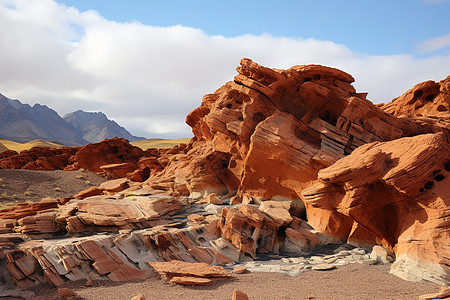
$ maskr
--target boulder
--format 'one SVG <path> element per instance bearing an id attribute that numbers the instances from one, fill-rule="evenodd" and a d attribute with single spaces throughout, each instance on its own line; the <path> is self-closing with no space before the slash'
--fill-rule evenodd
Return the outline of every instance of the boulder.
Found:
<path id="1" fill-rule="evenodd" d="M 101 166 L 113 164 L 131 163 L 135 165 L 134 171 L 137 167 L 137 163 L 144 154 L 143 150 L 130 144 L 126 139 L 120 138 L 113 138 L 111 139 L 106 139 L 98 143 L 94 143 L 88 144 L 80 148 L 70 159 L 69 163 L 74 164 L 76 163 L 76 168 L 82 168 L 89 171 L 98 172 L 102 172 Z"/>
<path id="2" fill-rule="evenodd" d="M 369 240 L 387 249 L 395 252 L 396 260 L 392 267 L 391 272 L 405 279 L 414 280 L 424 279 L 443 284 L 447 283 L 450 278 L 448 268 L 450 253 L 447 246 L 450 239 L 450 197 L 450 161 L 448 155 L 450 149 L 449 138 L 447 132 L 439 132 L 403 138 L 388 142 L 378 142 L 367 144 L 358 148 L 350 155 L 338 161 L 333 165 L 320 171 L 316 182 L 303 191 L 309 223 L 317 230 L 332 236 L 337 236 L 345 240 L 352 234 L 354 242 L 360 238 L 365 242 Z"/>
<path id="3" fill-rule="evenodd" d="M 137 166 L 135 162 L 131 163 L 125 163 L 109 164 L 100 166 L 100 168 L 105 174 L 107 178 L 109 178 L 114 179 L 127 177 L 129 173 L 131 173 L 135 171 Z"/>
<path id="4" fill-rule="evenodd" d="M 118 178 L 118 179 L 107 181 L 103 183 L 99 186 L 99 189 L 112 193 L 115 193 L 120 192 L 128 188 L 129 186 L 129 182 L 127 178 Z"/>
<path id="5" fill-rule="evenodd" d="M 370 256 L 371 259 L 379 263 L 385 264 L 392 263 L 395 259 L 395 254 L 391 251 L 380 246 L 376 245 L 377 246 L 374 246 Z"/>
<path id="6" fill-rule="evenodd" d="M 171 282 L 186 285 L 204 285 L 212 282 L 216 279 L 227 278 L 232 275 L 222 267 L 218 266 L 212 266 L 205 263 L 192 263 L 175 260 L 168 262 L 149 262 L 148 264 L 157 272 L 162 276 Z"/>

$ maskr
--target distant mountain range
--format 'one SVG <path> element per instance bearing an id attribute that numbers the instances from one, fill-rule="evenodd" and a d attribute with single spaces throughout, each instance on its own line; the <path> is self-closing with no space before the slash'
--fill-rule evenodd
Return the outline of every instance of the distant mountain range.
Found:
<path id="1" fill-rule="evenodd" d="M 0 138 L 22 143 L 38 139 L 46 141 L 54 142 L 68 146 L 77 146 L 100 141 L 107 138 L 118 137 L 122 137 L 132 141 L 140 140 L 145 138 L 131 135 L 127 130 L 108 118 L 103 112 L 85 112 L 80 110 L 68 114 L 62 118 L 52 109 L 44 105 L 36 104 L 32 106 L 27 104 L 23 104 L 18 100 L 11 100 L 0 93 Z"/>

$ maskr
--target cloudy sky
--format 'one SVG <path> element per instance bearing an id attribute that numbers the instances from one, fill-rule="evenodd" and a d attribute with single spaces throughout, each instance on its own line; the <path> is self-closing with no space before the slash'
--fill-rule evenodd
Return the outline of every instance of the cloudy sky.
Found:
<path id="1" fill-rule="evenodd" d="M 38 103 L 47 105 L 62 115 L 80 109 L 87 111 L 102 111 L 134 134 L 139 136 L 174 138 L 191 136 L 190 128 L 184 123 L 186 114 L 199 105 L 204 94 L 213 92 L 236 74 L 235 68 L 242 57 L 248 57 L 265 66 L 283 68 L 301 64 L 320 64 L 339 68 L 353 75 L 356 79 L 355 86 L 358 91 L 369 93 L 368 98 L 375 103 L 387 102 L 400 95 L 416 83 L 427 80 L 441 80 L 450 75 L 450 0 L 436 0 L 360 1 L 356 0 L 280 1 L 142 0 L 119 1 L 105 0 L 0 0 L 0 94 L 32 105 Z"/>

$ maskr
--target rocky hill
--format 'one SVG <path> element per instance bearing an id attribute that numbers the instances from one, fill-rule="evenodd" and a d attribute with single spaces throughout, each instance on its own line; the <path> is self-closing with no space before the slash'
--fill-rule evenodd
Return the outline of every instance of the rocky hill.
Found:
<path id="1" fill-rule="evenodd" d="M 96 143 L 108 138 L 119 137 L 125 138 L 131 142 L 144 139 L 144 137 L 139 137 L 131 135 L 125 128 L 118 125 L 115 121 L 109 120 L 105 114 L 101 112 L 87 112 L 80 110 L 63 116 L 64 120 L 78 130 L 84 139 L 91 143 Z"/>
<path id="2" fill-rule="evenodd" d="M 46 153 L 29 152 L 25 155 L 7 152 L 0 161 L 1 168 L 26 163 L 30 168 L 74 170 L 80 168 L 103 172 L 112 178 L 123 177 L 86 190 L 73 197 L 45 203 L 26 203 L 0 213 L 0 236 L 7 259 L 0 259 L 0 266 L 5 265 L 14 283 L 25 289 L 41 282 L 51 282 L 58 287 L 68 280 L 106 279 L 117 281 L 145 278 L 154 264 L 148 262 L 167 261 L 203 262 L 221 264 L 236 264 L 269 253 L 285 253 L 302 260 L 295 269 L 301 273 L 317 263 L 324 269 L 364 260 L 368 263 L 392 263 L 390 272 L 406 280 L 425 280 L 449 286 L 450 277 L 450 76 L 439 82 L 420 83 L 390 103 L 376 106 L 366 99 L 367 93 L 358 93 L 352 85 L 354 77 L 338 69 L 317 65 L 295 66 L 286 70 L 266 68 L 248 59 L 242 59 L 236 76 L 213 93 L 204 96 L 201 105 L 187 116 L 186 121 L 192 128 L 195 137 L 187 144 L 165 149 L 138 150 L 123 139 L 112 139 L 80 148 L 48 149 Z M 340 252 L 330 256 L 311 256 L 312 251 L 331 244 L 343 244 L 361 249 Z M 28 236 L 36 238 L 32 244 L 24 242 Z"/>
<path id="3" fill-rule="evenodd" d="M 90 142 L 98 142 L 106 138 L 121 137 L 134 141 L 140 139 L 144 139 L 132 135 L 124 128 L 120 126 L 115 122 L 107 118 L 102 112 L 94 113 L 79 111 L 69 114 L 62 118 L 52 109 L 44 105 L 36 104 L 32 106 L 27 104 L 23 104 L 18 100 L 12 100 L 0 94 L 0 138 L 22 143 L 37 140 L 42 140 L 50 142 L 54 142 L 68 146 L 77 146 L 84 145 Z"/>

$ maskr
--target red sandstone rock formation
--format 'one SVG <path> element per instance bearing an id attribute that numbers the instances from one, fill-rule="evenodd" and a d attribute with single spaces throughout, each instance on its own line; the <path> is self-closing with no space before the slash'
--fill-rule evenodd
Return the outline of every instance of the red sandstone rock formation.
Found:
<path id="1" fill-rule="evenodd" d="M 102 172 L 111 178 L 125 177 L 138 169 L 139 161 L 144 155 L 144 151 L 137 147 L 131 145 L 127 140 L 119 138 L 112 138 L 96 143 L 89 144 L 82 147 L 66 147 L 57 149 L 41 147 L 36 147 L 19 153 L 12 151 L 3 152 L 0 158 L 0 168 L 9 169 L 51 170 L 77 170 L 81 168 L 95 172 Z M 148 178 L 150 172 L 143 165 L 141 173 L 132 175 L 132 177 L 141 182 Z"/>
<path id="2" fill-rule="evenodd" d="M 351 85 L 354 79 L 348 74 L 336 69 L 315 65 L 293 67 L 287 70 L 266 69 L 248 59 L 243 59 L 234 81 L 225 84 L 213 94 L 204 96 L 201 106 L 188 115 L 186 121 L 192 128 L 195 137 L 186 155 L 172 155 L 161 173 L 152 173 L 147 185 L 154 189 L 172 190 L 185 195 L 195 191 L 209 191 L 252 196 L 257 200 L 281 197 L 297 200 L 302 198 L 301 191 L 316 179 L 319 170 L 330 165 L 367 142 L 391 140 L 415 134 L 423 130 L 432 131 L 431 126 L 425 127 L 411 121 L 396 118 L 384 112 L 365 99 L 366 94 L 357 93 Z"/>
<path id="3" fill-rule="evenodd" d="M 120 139 L 109 140 L 77 150 L 69 159 L 70 169 L 83 168 L 94 171 L 107 164 L 134 164 L 136 171 L 127 175 L 142 181 L 150 174 L 147 181 L 127 187 L 119 185 L 123 180 L 114 181 L 85 192 L 57 208 L 41 209 L 20 217 L 0 220 L 1 242 L 7 247 L 8 269 L 18 286 L 27 287 L 35 282 L 43 282 L 42 274 L 56 286 L 67 280 L 107 278 L 118 281 L 148 274 L 141 261 L 178 260 L 192 262 L 227 263 L 260 253 L 285 251 L 302 254 L 323 243 L 348 241 L 353 244 L 372 246 L 377 244 L 395 252 L 396 260 L 391 272 L 410 280 L 424 279 L 445 284 L 449 283 L 449 223 L 450 123 L 447 109 L 449 101 L 449 78 L 438 83 L 429 82 L 418 85 L 389 104 L 375 106 L 352 87 L 353 77 L 336 69 L 314 65 L 293 67 L 287 70 L 267 69 L 244 58 L 234 80 L 225 84 L 213 94 L 204 96 L 201 106 L 190 113 L 186 120 L 195 135 L 190 144 L 165 150 L 138 151 Z M 88 233 L 98 231 L 120 234 L 90 237 L 47 244 L 43 241 L 23 243 L 10 234 L 19 232 L 27 236 Z M 202 215 L 190 209 L 205 205 Z M 176 278 L 181 282 L 193 282 L 192 278 Z M 189 212 L 179 212 L 181 206 Z M 228 201 L 235 206 L 224 206 Z M 173 220 L 167 216 L 175 213 Z"/>
<path id="4" fill-rule="evenodd" d="M 165 161 L 161 172 L 152 173 L 146 184 L 148 188 L 186 195 L 196 192 L 236 195 L 232 203 L 238 203 L 245 198 L 248 202 L 266 200 L 293 200 L 297 207 L 297 214 L 301 216 L 301 205 L 307 203 L 307 219 L 317 230 L 329 234 L 335 241 L 344 240 L 354 243 L 368 245 L 380 244 L 395 251 L 399 259 L 407 260 L 402 270 L 414 277 L 408 267 L 415 263 L 422 274 L 417 276 L 438 282 L 448 282 L 448 247 L 449 241 L 447 216 L 449 211 L 447 179 L 449 131 L 449 78 L 438 83 L 428 82 L 418 85 L 391 103 L 377 107 L 365 98 L 366 94 L 357 93 L 351 85 L 353 78 L 342 71 L 321 66 L 296 66 L 286 70 L 268 69 L 247 59 L 243 59 L 233 82 L 228 82 L 213 94 L 204 96 L 201 106 L 190 113 L 185 121 L 191 126 L 195 136 L 186 155 L 174 155 Z M 245 222 L 238 209 L 222 210 L 221 235 L 242 251 L 254 255 L 252 232 L 244 238 L 228 234 L 228 228 L 241 227 Z M 329 170 L 342 176 L 328 178 Z M 416 245 L 406 241 L 416 239 L 421 242 Z M 427 192 L 434 184 L 436 193 Z M 347 156 L 359 147 L 357 154 Z M 427 251 L 435 253 L 428 256 Z"/>

